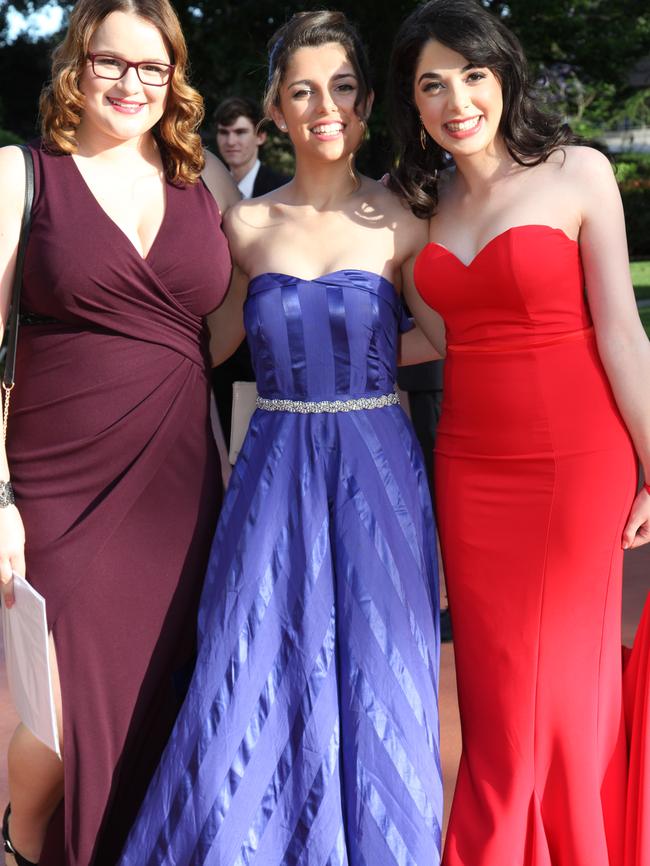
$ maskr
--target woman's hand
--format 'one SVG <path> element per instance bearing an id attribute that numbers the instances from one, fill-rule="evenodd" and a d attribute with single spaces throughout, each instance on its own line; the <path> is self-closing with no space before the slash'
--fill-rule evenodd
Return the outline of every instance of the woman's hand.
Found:
<path id="1" fill-rule="evenodd" d="M 632 505 L 628 521 L 623 533 L 622 543 L 623 549 L 631 549 L 642 546 L 644 544 L 650 542 L 650 493 L 644 487 L 637 495 Z"/>
<path id="2" fill-rule="evenodd" d="M 24 551 L 25 537 L 23 524 L 18 510 L 15 505 L 10 505 L 0 509 L 0 587 L 6 608 L 10 608 L 14 605 L 13 582 L 13 571 L 23 576 L 25 575 L 25 564 Z"/>

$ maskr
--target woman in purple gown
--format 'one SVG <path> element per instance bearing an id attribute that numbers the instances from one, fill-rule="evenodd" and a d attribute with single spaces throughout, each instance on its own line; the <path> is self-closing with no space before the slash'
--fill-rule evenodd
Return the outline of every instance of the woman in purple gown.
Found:
<path id="1" fill-rule="evenodd" d="M 437 681 L 439 656 L 434 526 L 421 451 L 394 391 L 399 332 L 408 328 L 398 295 L 427 229 L 380 184 L 358 175 L 353 166 L 372 100 L 365 59 L 357 37 L 341 13 L 319 12 L 295 15 L 272 40 L 267 107 L 279 128 L 289 134 L 296 153 L 296 178 L 273 194 L 239 204 L 228 216 L 227 229 L 236 266 L 235 284 L 213 320 L 231 322 L 230 349 L 241 341 L 242 328 L 232 327 L 247 289 L 245 319 L 260 397 L 224 501 L 201 601 L 197 663 L 186 701 L 120 862 L 121 866 L 180 864 L 280 866 L 382 866 L 392 862 L 433 866 L 439 859 L 442 794 L 438 743 Z M 419 346 L 413 345 L 408 360 L 418 360 Z"/>
<path id="2" fill-rule="evenodd" d="M 235 198 L 227 173 L 211 162 L 203 172 L 212 191 L 199 178 L 205 162 L 195 127 L 201 116 L 201 99 L 185 80 L 186 50 L 179 24 L 167 0 L 80 0 L 72 14 L 68 34 L 55 54 L 52 82 L 42 97 L 43 141 L 32 146 L 36 181 L 32 231 L 26 255 L 16 385 L 9 418 L 8 463 L 2 458 L 0 480 L 14 484 L 16 504 L 0 508 L 0 566 L 5 604 L 12 605 L 11 568 L 23 573 L 45 598 L 62 699 L 63 763 L 20 725 L 8 752 L 11 814 L 5 828 L 7 863 L 79 866 L 115 863 L 181 703 L 178 688 L 194 648 L 193 624 L 220 500 L 220 472 L 209 425 L 206 314 L 216 307 L 226 290 L 230 264 L 219 212 Z M 24 191 L 23 160 L 16 147 L 0 150 L 0 187 L 4 191 L 0 228 L 0 264 L 3 321 L 8 304 Z"/>

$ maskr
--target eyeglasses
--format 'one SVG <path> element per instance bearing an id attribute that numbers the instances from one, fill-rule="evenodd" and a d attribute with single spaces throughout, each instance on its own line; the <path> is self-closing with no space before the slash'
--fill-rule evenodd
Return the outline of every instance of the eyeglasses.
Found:
<path id="1" fill-rule="evenodd" d="M 91 63 L 93 72 L 97 77 L 110 80 L 119 80 L 126 74 L 129 68 L 134 68 L 141 83 L 145 85 L 158 86 L 163 86 L 167 84 L 176 65 L 149 61 L 132 62 L 112 55 L 91 53 L 87 55 Z"/>

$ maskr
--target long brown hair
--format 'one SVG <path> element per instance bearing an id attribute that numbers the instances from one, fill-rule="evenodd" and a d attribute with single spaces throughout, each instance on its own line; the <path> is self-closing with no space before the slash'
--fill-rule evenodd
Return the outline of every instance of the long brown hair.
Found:
<path id="1" fill-rule="evenodd" d="M 447 165 L 443 149 L 427 136 L 425 149 L 420 144 L 421 122 L 414 101 L 415 71 L 424 45 L 430 40 L 435 40 L 458 53 L 477 66 L 490 68 L 499 80 L 503 91 L 504 108 L 499 130 L 511 156 L 519 164 L 532 166 L 543 162 L 555 151 L 563 146 L 583 142 L 558 118 L 542 109 L 529 81 L 526 60 L 519 41 L 498 19 L 475 0 L 430 0 L 415 9 L 401 25 L 394 42 L 389 79 L 392 129 L 396 144 L 397 158 L 389 180 L 389 188 L 404 197 L 416 216 L 427 218 L 433 215 L 438 203 L 437 173 Z"/>
<path id="2" fill-rule="evenodd" d="M 166 175 L 172 183 L 195 183 L 204 167 L 203 149 L 197 129 L 204 115 L 203 100 L 199 93 L 190 86 L 187 79 L 187 47 L 177 16 L 168 0 L 78 0 L 71 14 L 66 36 L 53 53 L 52 78 L 42 91 L 40 100 L 41 130 L 44 144 L 55 152 L 70 154 L 77 151 L 76 133 L 84 110 L 84 97 L 79 88 L 79 82 L 87 57 L 90 42 L 96 29 L 109 14 L 118 11 L 134 14 L 154 25 L 160 33 L 171 55 L 171 61 L 175 66 L 168 88 L 167 104 L 163 115 L 153 131 L 160 148 Z"/>

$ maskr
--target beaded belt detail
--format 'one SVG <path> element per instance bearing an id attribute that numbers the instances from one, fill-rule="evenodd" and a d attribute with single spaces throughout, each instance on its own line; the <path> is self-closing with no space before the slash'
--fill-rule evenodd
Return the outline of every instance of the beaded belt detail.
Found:
<path id="1" fill-rule="evenodd" d="M 399 398 L 396 392 L 375 397 L 363 397 L 346 400 L 324 401 L 305 401 L 285 399 L 271 399 L 257 396 L 256 401 L 257 408 L 267 411 L 288 412 L 303 414 L 348 412 L 379 408 L 391 405 L 399 405 Z"/>

